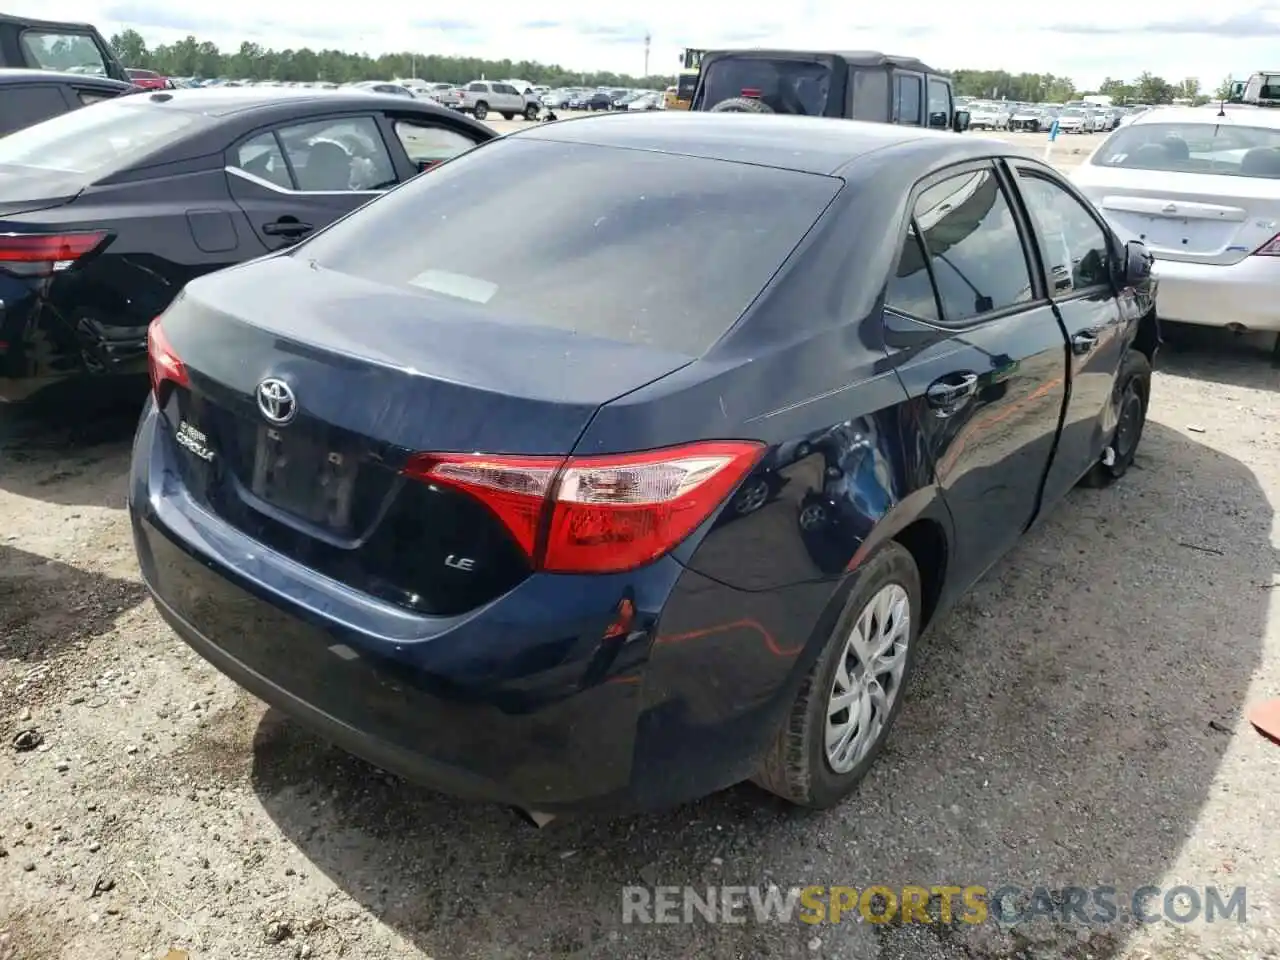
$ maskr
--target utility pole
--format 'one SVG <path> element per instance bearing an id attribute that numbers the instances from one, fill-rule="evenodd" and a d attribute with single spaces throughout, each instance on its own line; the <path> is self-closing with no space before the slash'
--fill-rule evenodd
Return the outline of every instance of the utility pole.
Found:
<path id="1" fill-rule="evenodd" d="M 645 77 L 649 76 L 649 64 L 651 41 L 651 34 L 647 32 L 644 41 L 644 75 Z"/>

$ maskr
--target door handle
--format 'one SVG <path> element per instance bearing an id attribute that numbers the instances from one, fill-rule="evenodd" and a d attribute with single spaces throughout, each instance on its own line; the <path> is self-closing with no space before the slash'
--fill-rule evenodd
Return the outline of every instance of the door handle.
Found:
<path id="1" fill-rule="evenodd" d="M 936 381 L 928 387 L 925 394 L 928 405 L 935 410 L 940 417 L 949 416 L 977 393 L 978 374 L 968 372 L 961 374 L 953 374 Z"/>
<path id="2" fill-rule="evenodd" d="M 299 221 L 293 218 L 282 218 L 276 221 L 267 223 L 262 225 L 262 230 L 264 234 L 275 236 L 296 237 L 301 236 L 313 230 L 313 225 Z"/>
<path id="3" fill-rule="evenodd" d="M 1072 352 L 1077 355 L 1083 355 L 1092 351 L 1098 344 L 1098 335 L 1092 331 L 1087 330 L 1078 332 L 1072 336 L 1071 341 Z"/>

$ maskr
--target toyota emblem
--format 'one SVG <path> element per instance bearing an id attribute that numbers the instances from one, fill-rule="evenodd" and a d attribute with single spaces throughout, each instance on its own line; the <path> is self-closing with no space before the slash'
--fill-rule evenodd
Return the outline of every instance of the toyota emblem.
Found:
<path id="1" fill-rule="evenodd" d="M 293 420 L 297 411 L 296 399 L 290 386 L 282 380 L 275 378 L 263 379 L 257 388 L 257 406 L 266 420 L 275 425 L 285 425 Z"/>

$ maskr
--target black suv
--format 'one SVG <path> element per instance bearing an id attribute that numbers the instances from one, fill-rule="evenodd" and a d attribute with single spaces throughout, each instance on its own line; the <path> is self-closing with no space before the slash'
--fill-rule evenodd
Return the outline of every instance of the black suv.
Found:
<path id="1" fill-rule="evenodd" d="M 918 60 L 875 52 L 829 52 L 742 49 L 705 52 L 691 106 L 692 111 L 778 113 L 844 118 L 964 131 L 968 126 L 969 112 L 955 108 L 951 79 Z"/>
<path id="2" fill-rule="evenodd" d="M 0 13 L 0 68 L 27 68 L 109 78 L 123 82 L 130 81 L 126 71 L 98 30 L 90 24 L 40 20 Z"/>
<path id="3" fill-rule="evenodd" d="M 138 88 L 126 83 L 105 77 L 29 69 L 0 69 L 0 137 L 80 107 L 133 92 Z"/>

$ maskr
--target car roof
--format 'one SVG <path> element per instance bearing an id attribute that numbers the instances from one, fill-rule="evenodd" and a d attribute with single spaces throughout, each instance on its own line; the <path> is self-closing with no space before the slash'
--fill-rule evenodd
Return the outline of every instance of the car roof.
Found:
<path id="1" fill-rule="evenodd" d="M 81 84 L 89 83 L 121 91 L 133 89 L 132 84 L 95 74 L 84 74 L 25 68 L 0 68 L 0 84 L 24 82 L 69 82 Z"/>
<path id="2" fill-rule="evenodd" d="M 1196 107 L 1160 107 L 1149 109 L 1135 116 L 1129 126 L 1178 123 L 1210 123 L 1280 129 L 1280 111 L 1270 108 L 1244 105 L 1242 109 L 1231 109 L 1231 104 L 1226 105 L 1229 109 L 1219 111 L 1216 104 L 1206 105 L 1214 109 L 1208 109 L 1204 106 Z"/>
<path id="3" fill-rule="evenodd" d="M 302 103 L 321 103 L 335 109 L 369 109 L 371 104 L 395 104 L 398 109 L 406 109 L 409 104 L 424 112 L 439 112 L 450 116 L 452 112 L 426 101 L 413 100 L 391 94 L 382 94 L 363 88 L 342 88 L 335 90 L 318 88 L 264 87 L 234 87 L 217 86 L 192 89 L 178 89 L 139 94 L 137 100 L 150 102 L 170 110 L 198 113 L 212 117 L 224 117 L 251 112 L 287 114 Z"/>
<path id="4" fill-rule="evenodd" d="M 832 50 L 806 50 L 763 48 L 725 48 L 706 51 L 702 57 L 743 54 L 759 57 L 777 56 L 781 58 L 799 56 L 806 57 L 823 56 L 839 58 L 851 66 L 894 67 L 941 75 L 940 71 L 934 69 L 915 58 L 867 50 L 846 51 Z"/>
<path id="5" fill-rule="evenodd" d="M 939 147 L 962 148 L 971 144 L 974 150 L 960 150 L 961 155 L 989 156 L 991 141 L 916 127 L 833 118 L 727 113 L 673 111 L 574 118 L 533 127 L 507 135 L 509 139 L 526 139 L 622 148 L 736 162 L 834 176 L 854 160 L 873 152 L 909 143 L 937 141 Z"/>
<path id="6" fill-rule="evenodd" d="M 7 24 L 15 24 L 26 27 L 58 31 L 77 30 L 96 32 L 96 28 L 91 24 L 83 22 L 45 20 L 10 14 L 0 13 L 0 23 Z"/>

